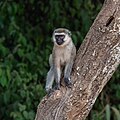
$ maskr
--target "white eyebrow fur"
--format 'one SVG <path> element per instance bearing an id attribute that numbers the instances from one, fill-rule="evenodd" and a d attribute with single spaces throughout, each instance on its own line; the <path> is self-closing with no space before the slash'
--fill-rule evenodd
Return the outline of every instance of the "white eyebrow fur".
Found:
<path id="1" fill-rule="evenodd" d="M 63 33 L 55 33 L 55 35 L 66 35 L 66 34 L 62 32 Z"/>

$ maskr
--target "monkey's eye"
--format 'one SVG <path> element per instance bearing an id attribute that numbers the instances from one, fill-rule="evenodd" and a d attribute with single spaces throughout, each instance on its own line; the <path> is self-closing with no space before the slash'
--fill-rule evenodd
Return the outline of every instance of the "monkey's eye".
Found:
<path id="1" fill-rule="evenodd" d="M 55 39 L 58 39 L 59 37 L 59 35 L 55 35 Z"/>
<path id="2" fill-rule="evenodd" d="M 65 37 L 65 35 L 55 35 L 55 39 L 58 40 L 59 39 L 63 40 Z"/>
<path id="3" fill-rule="evenodd" d="M 61 39 L 64 39 L 65 37 L 65 35 L 61 35 Z"/>

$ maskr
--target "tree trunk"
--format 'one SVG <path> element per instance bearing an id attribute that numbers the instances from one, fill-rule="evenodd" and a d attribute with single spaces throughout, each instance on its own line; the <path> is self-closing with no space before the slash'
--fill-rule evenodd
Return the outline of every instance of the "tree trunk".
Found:
<path id="1" fill-rule="evenodd" d="M 44 97 L 38 106 L 36 117 L 36 120 L 85 120 L 89 113 L 98 96 L 102 90 L 103 88 L 110 79 L 120 63 L 120 0 L 106 0 L 104 3 L 103 7 L 97 17 L 85 38 L 79 50 L 78 51 L 73 69 L 72 73 L 71 78 L 73 82 L 74 83 L 72 88 L 70 89 L 71 88 L 62 87 L 61 90 L 56 90 L 50 97 L 46 96 Z"/>

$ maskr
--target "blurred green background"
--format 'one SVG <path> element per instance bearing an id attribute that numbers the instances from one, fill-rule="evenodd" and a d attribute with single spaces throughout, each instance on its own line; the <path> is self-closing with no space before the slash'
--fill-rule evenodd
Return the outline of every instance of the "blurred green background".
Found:
<path id="1" fill-rule="evenodd" d="M 49 54 L 51 53 L 53 44 L 51 39 L 52 33 L 55 28 L 62 27 L 68 28 L 72 33 L 73 41 L 78 49 L 90 27 L 99 11 L 102 6 L 103 0 L 43 0 L 1 0 L 0 3 L 0 120 L 34 120 L 38 104 L 45 94 L 44 88 L 46 75 L 49 69 L 48 60 Z M 111 80 L 100 95 L 95 104 L 87 119 L 90 120 L 120 120 L 120 68 L 118 68 Z"/>

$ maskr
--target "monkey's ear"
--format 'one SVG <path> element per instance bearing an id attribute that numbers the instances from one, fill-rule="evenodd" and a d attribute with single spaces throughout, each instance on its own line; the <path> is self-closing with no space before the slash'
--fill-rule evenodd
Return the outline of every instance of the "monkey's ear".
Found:
<path id="1" fill-rule="evenodd" d="M 56 29 L 52 32 L 55 33 L 56 33 Z"/>
<path id="2" fill-rule="evenodd" d="M 68 35 L 71 36 L 72 35 L 71 31 L 68 31 Z"/>

